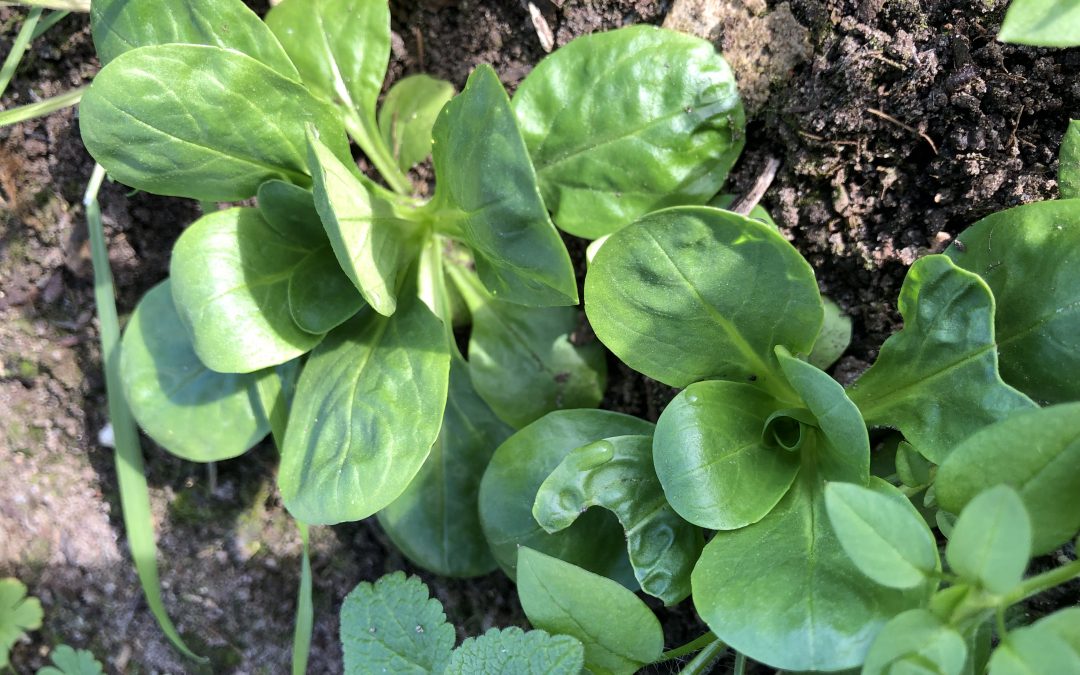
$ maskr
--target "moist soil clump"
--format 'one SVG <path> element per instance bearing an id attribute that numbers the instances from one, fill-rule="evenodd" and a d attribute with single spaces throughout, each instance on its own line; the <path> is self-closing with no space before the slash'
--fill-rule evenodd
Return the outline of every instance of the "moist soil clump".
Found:
<path id="1" fill-rule="evenodd" d="M 856 319 L 854 343 L 834 374 L 848 382 L 872 361 L 884 338 L 901 325 L 894 305 L 906 268 L 918 256 L 941 249 L 977 218 L 1012 205 L 1056 197 L 1056 155 L 1068 116 L 1080 110 L 1080 51 L 1018 47 L 995 42 L 1005 2 L 844 0 L 706 1 L 720 19 L 698 30 L 726 49 L 753 110 L 746 151 L 732 174 L 729 192 L 746 192 L 771 156 L 783 163 L 763 203 L 816 270 L 822 289 Z M 0 576 L 18 576 L 44 604 L 46 625 L 13 651 L 17 673 L 44 666 L 49 648 L 62 642 L 93 650 L 109 672 L 198 672 L 165 642 L 142 599 L 123 535 L 111 450 L 97 440 L 107 420 L 81 195 L 94 164 L 81 145 L 76 111 L 69 110 L 0 131 L 0 411 Z M 193 648 L 211 658 L 210 673 L 288 672 L 300 542 L 274 488 L 275 453 L 269 445 L 217 466 L 217 472 L 172 458 L 144 438 L 166 606 Z M 310 672 L 341 672 L 336 613 L 351 586 L 401 568 L 425 579 L 464 639 L 494 626 L 525 625 L 512 584 L 498 572 L 475 580 L 443 580 L 413 568 L 371 521 L 312 531 L 316 621 Z M 525 2 L 486 0 L 394 0 L 391 80 L 424 71 L 462 86 L 474 65 L 491 62 L 511 91 L 547 52 Z M 128 315 L 141 295 L 167 275 L 169 251 L 180 231 L 200 214 L 195 202 L 146 195 L 107 183 L 101 196 L 121 315 Z M 98 68 L 85 16 L 71 16 L 33 44 L 1 103 L 5 109 L 86 84 Z M 674 3 L 637 0 L 537 0 L 536 4 L 555 47 L 586 33 L 642 22 L 660 24 Z M 655 420 L 674 393 L 610 359 L 610 384 L 602 406 Z M 670 646 L 690 640 L 703 630 L 688 601 L 674 609 L 658 608 Z M 0 8 L 0 52 L 7 53 L 23 13 Z M 1075 584 L 1056 593 L 1039 613 L 1078 602 Z M 584 270 L 584 241 L 566 237 L 581 274 Z M 430 179 L 430 167 L 421 166 L 417 177 Z M 592 335 L 582 319 L 581 340 Z"/>

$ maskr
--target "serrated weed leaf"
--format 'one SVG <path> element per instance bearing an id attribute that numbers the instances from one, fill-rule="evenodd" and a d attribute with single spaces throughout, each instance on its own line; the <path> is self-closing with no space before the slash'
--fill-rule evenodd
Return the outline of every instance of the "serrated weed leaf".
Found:
<path id="1" fill-rule="evenodd" d="M 27 597 L 27 587 L 16 578 L 0 578 L 0 668 L 9 665 L 9 650 L 26 631 L 36 630 L 41 627 L 43 612 L 40 602 L 37 598 Z"/>
<path id="2" fill-rule="evenodd" d="M 1031 521 L 1019 495 L 1011 487 L 1000 485 L 982 492 L 966 505 L 956 521 L 946 549 L 946 558 L 953 572 L 970 583 L 979 585 L 991 593 L 999 595 L 1009 592 L 1021 582 L 1031 554 Z"/>
<path id="3" fill-rule="evenodd" d="M 436 195 L 431 204 L 437 227 L 456 229 L 474 253 L 476 269 L 483 284 L 496 299 L 531 306 L 577 305 L 577 286 L 568 252 L 548 215 L 536 183 L 536 176 L 501 83 L 491 66 L 481 65 L 471 74 L 463 91 L 444 106 L 433 128 L 433 158 L 437 181 Z"/>
<path id="4" fill-rule="evenodd" d="M 444 675 L 505 675 L 509 673 L 516 675 L 577 675 L 582 672 L 584 661 L 584 650 L 580 642 L 567 635 L 551 635 L 541 630 L 523 631 L 519 628 L 513 627 L 500 630 L 495 628 L 490 629 L 482 636 L 467 639 L 452 653 Z"/>
<path id="5" fill-rule="evenodd" d="M 680 518 L 668 503 L 653 467 L 652 438 L 645 436 L 621 436 L 602 440 L 578 448 L 565 457 L 539 488 L 532 511 L 537 522 L 548 532 L 557 532 L 570 526 L 591 507 L 598 506 L 613 512 L 625 530 L 628 555 L 636 577 L 643 591 L 673 606 L 690 594 L 690 574 L 704 544 L 701 530 Z"/>
<path id="6" fill-rule="evenodd" d="M 1037 555 L 1049 553 L 1072 538 L 1080 527 L 1080 404 L 1064 404 L 1017 414 L 981 430 L 960 444 L 939 468 L 935 483 L 938 500 L 942 507 L 957 514 L 983 490 L 1001 484 L 1010 485 L 1018 492 L 1031 519 L 1033 552 Z"/>
<path id="7" fill-rule="evenodd" d="M 886 494 L 883 480 L 874 479 L 878 489 L 873 490 L 849 483 L 828 483 L 825 492 L 825 503 L 830 523 L 845 551 L 861 572 L 882 585 L 897 588 L 910 588 L 925 583 L 928 577 L 940 569 L 936 543 L 932 533 L 919 515 L 901 501 L 905 499 L 901 493 Z"/>
<path id="8" fill-rule="evenodd" d="M 373 584 L 362 582 L 346 597 L 341 609 L 340 629 L 344 658 L 344 670 L 347 675 L 359 675 L 380 672 L 425 675 L 444 672 L 456 639 L 454 627 L 447 622 L 442 605 L 429 595 L 427 587 L 416 577 L 406 577 L 402 572 L 382 577 Z"/>
<path id="9" fill-rule="evenodd" d="M 886 340 L 874 365 L 850 387 L 849 396 L 859 407 L 868 426 L 897 428 L 927 458 L 939 464 L 955 445 L 979 429 L 1019 410 L 1034 408 L 1034 402 L 1003 382 L 999 375 L 994 326 L 994 297 L 979 277 L 958 267 L 943 255 L 923 257 L 910 268 L 900 293 L 899 310 L 904 319 L 904 328 Z"/>
<path id="10" fill-rule="evenodd" d="M 812 269 L 793 247 L 775 231 L 761 223 L 733 213 L 707 207 L 672 208 L 645 216 L 612 235 L 597 253 L 586 277 L 585 304 L 590 323 L 603 343 L 631 368 L 671 386 L 682 387 L 703 379 L 723 379 L 754 384 L 780 397 L 791 395 L 781 376 L 772 350 L 780 344 L 794 353 L 809 353 L 823 320 L 823 306 Z"/>
<path id="11" fill-rule="evenodd" d="M 995 325 L 1002 378 L 1007 382 L 1043 404 L 1080 400 L 1080 379 L 1073 376 L 1080 366 L 1080 200 L 1056 200 L 1028 204 L 995 213 L 975 223 L 958 236 L 959 245 L 954 244 L 945 252 L 957 265 L 979 275 L 991 289 L 996 303 Z"/>
<path id="12" fill-rule="evenodd" d="M 612 232 L 648 212 L 671 206 L 706 203 L 720 188 L 744 144 L 744 114 L 731 69 L 710 43 L 695 37 L 650 26 L 635 26 L 579 37 L 540 62 L 518 87 L 513 100 L 513 109 L 536 167 L 543 196 L 560 228 L 572 234 L 594 239 Z"/>
<path id="13" fill-rule="evenodd" d="M 573 636 L 585 646 L 585 667 L 591 671 L 616 675 L 630 675 L 643 666 L 658 659 L 663 650 L 664 638 L 659 622 L 653 613 L 638 597 L 618 583 L 582 569 L 576 566 L 522 546 L 518 551 L 517 578 L 518 595 L 531 624 L 550 633 Z"/>
<path id="14" fill-rule="evenodd" d="M 102 664 L 94 658 L 92 652 L 85 650 L 76 650 L 67 645 L 58 645 L 49 656 L 53 665 L 38 670 L 36 675 L 102 675 L 103 671 Z"/>
<path id="15" fill-rule="evenodd" d="M 442 107 L 455 95 L 455 89 L 451 83 L 423 74 L 417 74 L 402 78 L 392 85 L 378 113 L 378 122 L 383 141 L 402 170 L 407 171 L 430 155 L 432 144 L 432 128 Z"/>
<path id="16" fill-rule="evenodd" d="M 922 608 L 902 612 L 888 622 L 874 640 L 862 669 L 862 675 L 887 675 L 908 672 L 916 673 L 923 672 L 935 675 L 962 675 L 968 655 L 968 649 L 963 636 L 932 613 Z M 911 671 L 905 670 L 905 666 L 911 667 Z"/>
<path id="17" fill-rule="evenodd" d="M 1012 0 L 997 38 L 1003 42 L 1050 47 L 1070 47 L 1080 45 L 1080 5 L 1073 0 Z"/>
<path id="18" fill-rule="evenodd" d="M 179 196 L 209 201 L 235 201 L 253 197 L 261 183 L 278 178 L 303 186 L 310 185 L 305 134 L 306 125 L 316 126 L 323 140 L 343 162 L 350 157 L 342 126 L 333 108 L 314 98 L 304 86 L 241 52 L 209 46 L 170 44 L 143 47 L 121 54 L 99 72 L 80 103 L 80 127 L 85 147 L 113 178 L 131 187 L 162 195 Z"/>

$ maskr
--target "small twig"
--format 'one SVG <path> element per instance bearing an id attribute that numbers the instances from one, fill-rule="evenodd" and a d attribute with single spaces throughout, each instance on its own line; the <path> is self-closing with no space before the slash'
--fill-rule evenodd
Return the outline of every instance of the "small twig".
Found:
<path id="1" fill-rule="evenodd" d="M 417 44 L 417 54 L 420 73 L 426 71 L 424 45 L 422 34 L 418 26 L 412 26 L 412 31 Z"/>
<path id="2" fill-rule="evenodd" d="M 1010 140 L 1009 145 L 1015 147 L 1018 141 L 1017 132 L 1019 124 L 1025 109 L 1025 105 L 1021 105 L 1021 107 L 1016 119 L 1015 119 L 1012 130 L 1010 136 Z"/>
<path id="3" fill-rule="evenodd" d="M 929 144 L 935 154 L 939 154 L 938 148 L 932 139 L 926 133 L 919 130 L 878 109 L 872 108 L 866 108 L 867 112 L 892 123 L 910 132 L 919 136 Z"/>
<path id="4" fill-rule="evenodd" d="M 549 54 L 554 48 L 555 41 L 553 32 L 540 10 L 534 2 L 528 2 L 528 9 L 532 23 L 537 33 L 542 48 Z"/>
<path id="5" fill-rule="evenodd" d="M 752 209 L 758 204 L 774 180 L 781 163 L 779 159 L 773 157 L 769 157 L 764 168 L 755 180 L 749 191 L 743 196 L 733 202 L 729 210 L 744 216 L 749 214 Z"/>
<path id="6" fill-rule="evenodd" d="M 906 71 L 906 65 L 886 57 L 882 54 L 877 52 L 873 52 L 866 54 L 867 57 L 875 59 L 902 71 Z"/>

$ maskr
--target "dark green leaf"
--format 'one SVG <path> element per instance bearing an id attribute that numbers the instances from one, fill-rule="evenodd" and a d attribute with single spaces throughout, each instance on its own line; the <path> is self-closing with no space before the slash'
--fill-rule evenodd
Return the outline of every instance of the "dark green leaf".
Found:
<path id="1" fill-rule="evenodd" d="M 981 492 L 965 506 L 955 524 L 946 549 L 946 558 L 953 572 L 973 583 L 977 583 L 991 593 L 1001 595 L 1013 589 L 1021 580 L 1031 554 L 1031 521 L 1017 492 L 1005 484 Z"/>
<path id="2" fill-rule="evenodd" d="M 824 308 L 824 322 L 820 333 L 807 360 L 813 365 L 823 370 L 833 365 L 843 354 L 850 344 L 852 335 L 852 322 L 850 318 L 842 313 L 838 305 L 833 301 L 827 298 L 823 298 Z"/>
<path id="3" fill-rule="evenodd" d="M 671 386 L 684 387 L 693 382 L 713 378 L 752 382 L 782 396 L 791 394 L 778 371 L 772 348 L 781 344 L 795 353 L 809 353 L 822 322 L 822 304 L 812 269 L 788 242 L 768 226 L 732 213 L 706 207 L 682 207 L 650 214 L 611 236 L 595 256 L 585 282 L 586 309 L 591 323 L 603 343 L 631 368 Z"/>
<path id="4" fill-rule="evenodd" d="M 664 636 L 660 625 L 654 614 L 636 595 L 619 584 L 556 558 L 523 547 L 518 550 L 517 589 L 522 606 L 532 625 L 553 634 L 569 635 L 582 642 L 585 652 L 585 667 L 595 673 L 609 673 L 613 675 L 631 675 L 643 666 L 658 659 L 664 647 Z"/>
<path id="5" fill-rule="evenodd" d="M 940 569 L 936 543 L 933 534 L 903 494 L 893 489 L 886 489 L 887 483 L 875 478 L 875 490 L 848 483 L 831 483 L 826 486 L 825 501 L 830 522 L 843 548 L 859 570 L 878 583 L 892 588 L 911 588 L 927 582 L 928 577 Z"/>
<path id="6" fill-rule="evenodd" d="M 95 659 L 93 653 L 87 650 L 76 650 L 67 645 L 60 645 L 55 648 L 50 655 L 53 665 L 38 670 L 36 675 L 102 675 L 103 671 L 101 663 Z"/>
<path id="7" fill-rule="evenodd" d="M 992 291 L 997 304 L 995 320 L 1002 375 L 1005 381 L 1044 404 L 1080 400 L 1080 379 L 1073 375 L 1080 370 L 1080 257 L 1080 200 L 1058 200 L 1027 204 L 993 214 L 972 225 L 958 237 L 964 249 L 962 253 L 955 244 L 946 253 L 960 266 L 981 276 Z"/>
<path id="8" fill-rule="evenodd" d="M 455 266 L 450 272 L 471 313 L 473 326 L 468 349 L 469 371 L 477 391 L 501 419 L 517 428 L 523 427 L 553 410 L 597 407 L 603 395 L 607 370 L 604 350 L 598 341 L 576 346 L 570 339 L 579 326 L 579 310 L 575 307 L 532 308 L 492 299 L 472 272 Z"/>
<path id="9" fill-rule="evenodd" d="M 669 404 L 658 420 L 654 441 L 654 459 L 656 472 L 671 505 L 680 516 L 693 524 L 711 529 L 732 530 L 760 520 L 778 503 L 794 481 L 800 465 L 800 454 L 766 444 L 762 438 L 762 430 L 769 415 L 783 406 L 778 401 L 752 385 L 721 381 L 707 381 L 692 384 Z"/>
<path id="10" fill-rule="evenodd" d="M 302 330 L 293 319 L 289 305 L 289 289 L 292 278 L 307 256 L 318 250 L 318 241 L 313 245 L 287 238 L 270 226 L 256 208 L 234 208 L 210 213 L 192 224 L 175 243 L 170 269 L 172 294 L 178 315 L 189 330 L 195 351 L 206 366 L 218 372 L 247 373 L 289 361 L 311 350 L 323 337 Z"/>
<path id="11" fill-rule="evenodd" d="M 428 589 L 420 579 L 397 572 L 378 579 L 374 584 L 361 582 L 348 594 L 341 608 L 340 633 L 344 656 L 344 672 L 349 675 L 383 672 L 388 673 L 426 675 L 443 672 L 455 643 L 455 628 L 447 622 L 440 601 L 429 597 Z"/>
<path id="12" fill-rule="evenodd" d="M 905 328 L 886 340 L 874 365 L 850 388 L 849 395 L 858 406 L 869 427 L 895 427 L 929 460 L 939 464 L 955 445 L 979 429 L 1019 410 L 1035 407 L 1031 400 L 1002 381 L 997 371 L 997 352 L 994 334 L 994 297 L 987 286 L 975 275 L 954 266 L 946 256 L 934 255 L 922 258 L 911 267 L 902 287 L 898 304 Z"/>
<path id="13" fill-rule="evenodd" d="M 416 74 L 398 80 L 389 90 L 378 115 L 378 121 L 383 140 L 402 170 L 407 171 L 428 157 L 432 146 L 432 128 L 441 109 L 455 95 L 453 84 L 424 74 Z"/>
<path id="14" fill-rule="evenodd" d="M 472 386 L 465 363 L 456 357 L 451 363 L 448 399 L 439 435 L 423 467 L 402 495 L 378 514 L 379 522 L 398 548 L 415 563 L 440 575 L 460 577 L 476 576 L 492 571 L 496 565 L 480 526 L 477 502 L 480 480 L 493 452 L 514 431 L 500 421 L 477 394 Z"/>
<path id="15" fill-rule="evenodd" d="M 435 225 L 458 230 L 471 248 L 480 280 L 497 299 L 531 306 L 575 305 L 578 301 L 577 287 L 570 258 L 545 208 L 536 183 L 536 177 L 502 85 L 491 66 L 481 65 L 472 73 L 464 90 L 443 108 L 433 129 L 433 156 L 438 188 L 430 209 L 439 220 Z"/>
<path id="16" fill-rule="evenodd" d="M 1051 47 L 1068 47 L 1080 45 L 1080 5 L 1074 0 L 1012 0 L 997 38 L 1004 42 Z"/>
<path id="17" fill-rule="evenodd" d="M 863 667 L 862 675 L 897 675 L 923 672 L 934 675 L 960 675 L 963 671 L 968 650 L 963 637 L 953 628 L 925 609 L 913 609 L 898 615 L 888 622 L 874 640 Z"/>
<path id="18" fill-rule="evenodd" d="M 895 466 L 897 475 L 902 483 L 909 488 L 920 488 L 928 486 L 934 479 L 933 466 L 906 441 L 900 441 L 897 445 L 895 457 Z"/>
<path id="19" fill-rule="evenodd" d="M 1080 198 L 1080 120 L 1071 120 L 1063 138 L 1059 155 L 1059 172 L 1058 176 L 1059 194 L 1060 199 L 1071 199 Z"/>
<path id="20" fill-rule="evenodd" d="M 278 41 L 260 18 L 240 0 L 94 0 L 89 10 L 95 48 L 102 65 L 106 65 L 121 54 L 138 47 L 176 43 L 213 46 L 245 53 L 286 77 L 294 80 L 299 77 L 296 69 Z"/>
<path id="21" fill-rule="evenodd" d="M 444 675 L 578 675 L 582 671 L 584 660 L 584 651 L 580 642 L 570 636 L 562 635 L 553 636 L 541 630 L 523 631 L 519 628 L 513 627 L 500 630 L 493 627 L 480 637 L 466 639 L 452 654 Z"/>
<path id="22" fill-rule="evenodd" d="M 86 148 L 118 182 L 153 193 L 213 201 L 233 201 L 253 197 L 261 183 L 274 178 L 309 186 L 305 126 L 314 125 L 339 158 L 350 157 L 342 128 L 332 108 L 314 98 L 303 86 L 242 53 L 215 47 L 188 45 L 158 45 L 125 52 L 100 71 L 80 104 L 80 127 Z"/>
<path id="23" fill-rule="evenodd" d="M 448 391 L 449 354 L 442 324 L 413 293 L 405 295 L 393 317 L 383 317 L 367 309 L 332 332 L 308 360 L 300 379 L 285 440 L 278 480 L 285 505 L 296 518 L 309 524 L 329 524 L 366 518 L 397 499 L 419 471 L 437 438 Z"/>
<path id="24" fill-rule="evenodd" d="M 629 559 L 642 590 L 672 606 L 690 594 L 690 574 L 704 543 L 700 530 L 680 518 L 668 504 L 653 467 L 652 440 L 649 436 L 621 436 L 602 440 L 578 448 L 566 456 L 539 488 L 532 511 L 537 522 L 550 534 L 566 529 L 592 506 L 599 506 L 614 513 L 625 530 Z"/>
<path id="25" fill-rule="evenodd" d="M 989 663 L 989 675 L 1048 675 L 1080 672 L 1080 654 L 1075 651 L 1066 640 L 1055 631 L 1044 625 L 1021 628 L 1009 633 L 994 651 Z"/>
<path id="26" fill-rule="evenodd" d="M 940 467 L 936 479 L 937 497 L 943 508 L 957 514 L 982 490 L 1000 484 L 1010 485 L 1018 492 L 1032 520 L 1033 550 L 1036 555 L 1049 553 L 1064 543 L 1080 529 L 1080 462 L 1080 403 L 1060 405 L 1014 415 L 977 433 L 959 445 Z"/>
<path id="27" fill-rule="evenodd" d="M 311 192 L 282 181 L 270 181 L 260 186 L 258 193 L 260 214 L 276 233 L 296 246 L 299 263 L 289 278 L 288 297 L 290 313 L 297 326 L 308 333 L 322 334 L 328 332 L 355 314 L 364 304 L 349 278 L 338 264 L 314 203 Z"/>
<path id="28" fill-rule="evenodd" d="M 561 229 L 589 239 L 607 235 L 646 213 L 669 206 L 705 203 L 718 191 L 744 143 L 744 114 L 731 69 L 709 42 L 690 36 L 645 25 L 581 36 L 542 61 L 520 85 L 514 97 L 513 107 L 537 170 L 543 195 Z"/>
<path id="29" fill-rule="evenodd" d="M 255 390 L 257 381 L 264 377 L 276 377 L 272 370 L 245 374 L 227 374 L 210 371 L 197 357 L 185 328 L 174 308 L 169 280 L 147 291 L 127 324 L 122 343 L 120 365 L 125 394 L 132 413 L 142 429 L 156 442 L 170 452 L 184 459 L 204 462 L 222 460 L 241 455 L 269 433 L 269 423 L 256 403 Z"/>
<path id="30" fill-rule="evenodd" d="M 600 439 L 626 435 L 652 435 L 653 425 L 639 419 L 613 412 L 597 410 L 571 410 L 553 412 L 517 432 L 497 449 L 482 479 L 480 491 L 480 515 L 483 529 L 497 561 L 508 574 L 514 575 L 518 546 L 526 546 L 627 584 L 636 585 L 626 554 L 623 529 L 612 515 L 602 510 L 594 510 L 583 515 L 573 526 L 554 534 L 547 534 L 532 516 L 532 507 L 541 484 L 574 449 Z"/>

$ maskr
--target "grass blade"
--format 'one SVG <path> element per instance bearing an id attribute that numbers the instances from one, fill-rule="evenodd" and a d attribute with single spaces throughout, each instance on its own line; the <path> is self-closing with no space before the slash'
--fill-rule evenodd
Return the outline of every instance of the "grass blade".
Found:
<path id="1" fill-rule="evenodd" d="M 36 40 L 55 25 L 70 14 L 70 10 L 58 10 L 56 11 L 50 11 L 36 28 L 31 37 L 31 41 Z"/>
<path id="2" fill-rule="evenodd" d="M 2 96 L 11 80 L 31 40 L 43 10 L 39 8 L 32 8 L 22 25 L 9 53 L 0 69 L 0 96 Z"/>
<path id="3" fill-rule="evenodd" d="M 38 102 L 17 107 L 0 112 L 0 127 L 1 127 L 46 115 L 61 109 L 79 103 L 88 86 L 84 86 Z"/>
<path id="4" fill-rule="evenodd" d="M 103 166 L 96 165 L 84 198 L 93 265 L 95 299 L 100 327 L 101 350 L 105 373 L 109 414 L 115 437 L 115 459 L 124 523 L 131 553 L 146 600 L 161 629 L 178 650 L 186 656 L 200 662 L 207 661 L 188 649 L 167 614 L 161 597 L 149 493 L 145 475 L 142 452 L 134 420 L 123 395 L 119 371 L 120 332 L 112 281 L 97 194 L 105 174 Z"/>
<path id="5" fill-rule="evenodd" d="M 79 12 L 89 12 L 90 8 L 90 0 L 9 0 L 5 1 L 0 1 L 0 7 L 5 6 L 24 6 L 46 8 Z"/>

